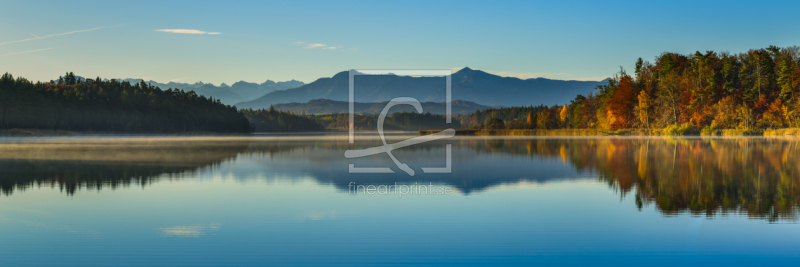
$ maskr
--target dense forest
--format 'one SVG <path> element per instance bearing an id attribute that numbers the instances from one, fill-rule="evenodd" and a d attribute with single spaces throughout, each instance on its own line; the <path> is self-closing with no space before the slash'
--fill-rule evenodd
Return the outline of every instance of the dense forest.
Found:
<path id="1" fill-rule="evenodd" d="M 252 130 L 250 124 L 243 114 L 234 107 L 223 104 L 218 100 L 199 95 L 192 91 L 186 92 L 182 90 L 164 90 L 144 83 L 132 84 L 118 80 L 80 79 L 71 72 L 55 81 L 35 83 L 20 77 L 14 78 L 6 72 L 0 79 L 0 129 L 25 128 L 93 132 L 157 133 L 210 132 L 246 133 Z"/>
<path id="2" fill-rule="evenodd" d="M 580 95 L 564 106 L 515 107 L 482 111 L 459 117 L 464 127 L 485 127 L 491 118 L 505 120 L 505 128 L 537 128 L 542 129 L 565 128 L 593 128 L 611 130 L 630 128 L 657 129 L 676 127 L 710 130 L 719 129 L 760 129 L 790 127 L 800 127 L 800 51 L 797 46 L 782 48 L 771 46 L 736 54 L 708 51 L 685 55 L 674 53 L 662 53 L 651 63 L 640 58 L 636 61 L 634 76 L 629 75 L 623 70 L 598 88 L 598 94 Z"/>
<path id="3" fill-rule="evenodd" d="M 455 119 L 448 125 L 444 115 L 427 113 L 405 112 L 397 112 L 387 116 L 384 122 L 384 130 L 409 130 L 413 131 L 422 130 L 443 129 L 450 128 L 457 129 L 461 128 L 461 123 Z M 345 113 L 335 113 L 333 114 L 310 115 L 310 117 L 315 119 L 319 123 L 323 125 L 325 129 L 344 131 L 349 129 L 349 114 Z M 378 115 L 368 115 L 354 114 L 354 126 L 356 130 L 377 130 L 377 125 Z"/>
<path id="4" fill-rule="evenodd" d="M 242 110 L 246 117 L 251 121 L 256 132 L 287 132 L 310 131 L 347 131 L 349 127 L 349 114 L 344 113 L 322 114 L 304 114 L 296 112 L 280 111 L 270 107 L 270 109 L 252 110 L 253 109 Z M 454 119 L 452 124 L 446 124 L 444 116 L 430 113 L 396 112 L 386 117 L 384 124 L 384 130 L 408 130 L 412 131 L 451 128 L 458 129 L 462 125 Z M 378 115 L 370 115 L 354 114 L 354 126 L 356 130 L 377 130 Z"/>
<path id="5" fill-rule="evenodd" d="M 312 118 L 314 117 L 297 115 L 288 112 L 275 110 L 272 106 L 268 109 L 254 110 L 250 109 L 242 110 L 244 114 L 253 125 L 255 132 L 288 132 L 311 131 L 322 131 L 326 128 Z"/>
<path id="6" fill-rule="evenodd" d="M 492 128 L 489 122 L 493 119 L 503 122 L 504 128 L 514 129 L 547 128 L 545 127 L 537 127 L 536 120 L 538 114 L 545 110 L 549 109 L 549 107 L 542 105 L 538 106 L 520 107 L 494 108 L 483 110 L 477 110 L 473 113 L 466 115 L 455 115 L 454 120 L 460 121 L 461 125 L 468 128 Z"/>

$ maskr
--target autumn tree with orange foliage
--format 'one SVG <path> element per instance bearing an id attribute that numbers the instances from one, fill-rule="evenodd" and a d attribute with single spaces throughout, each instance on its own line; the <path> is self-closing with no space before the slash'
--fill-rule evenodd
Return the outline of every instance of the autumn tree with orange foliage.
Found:
<path id="1" fill-rule="evenodd" d="M 608 102 L 608 111 L 611 116 L 613 116 L 613 119 L 609 119 L 609 126 L 613 129 L 631 128 L 635 119 L 633 111 L 637 104 L 638 89 L 631 77 L 627 75 L 622 75 L 617 84 L 612 96 Z"/>

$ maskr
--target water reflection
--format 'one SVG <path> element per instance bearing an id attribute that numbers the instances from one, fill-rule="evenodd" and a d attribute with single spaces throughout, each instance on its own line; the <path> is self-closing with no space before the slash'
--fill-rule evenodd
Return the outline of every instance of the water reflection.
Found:
<path id="1" fill-rule="evenodd" d="M 232 142 L 217 140 L 184 140 L 168 139 L 107 139 L 97 140 L 85 139 L 28 141 L 0 144 L 0 189 L 4 195 L 10 195 L 16 190 L 24 190 L 32 186 L 58 187 L 64 192 L 71 195 L 81 188 L 92 189 L 127 187 L 134 185 L 144 186 L 157 180 L 156 176 L 167 179 L 190 176 L 196 172 L 205 168 L 213 168 L 233 159 L 247 147 L 247 142 Z"/>
<path id="2" fill-rule="evenodd" d="M 57 186 L 70 195 L 81 189 L 117 188 L 121 186 L 144 185 L 163 179 L 195 178 L 222 172 L 237 179 L 313 179 L 320 183 L 333 185 L 346 193 L 348 183 L 367 184 L 393 184 L 430 183 L 450 185 L 465 195 L 500 185 L 522 182 L 542 183 L 557 180 L 594 178 L 605 182 L 623 197 L 634 197 L 638 209 L 651 204 L 664 214 L 688 213 L 710 216 L 735 212 L 772 221 L 796 218 L 800 194 L 799 181 L 795 171 L 798 167 L 798 141 L 793 139 L 746 138 L 686 139 L 638 138 L 463 138 L 447 141 L 453 144 L 453 174 L 409 176 L 400 171 L 394 174 L 348 174 L 343 151 L 354 147 L 340 136 L 301 138 L 277 137 L 249 138 L 155 138 L 57 139 L 16 141 L 0 144 L 0 188 L 5 195 L 34 186 Z M 413 167 L 442 165 L 445 152 L 442 142 L 409 147 L 394 152 L 396 156 Z M 358 166 L 394 166 L 387 156 L 356 160 Z M 359 144 L 364 148 L 373 144 Z"/>
<path id="3" fill-rule="evenodd" d="M 798 140 L 771 138 L 718 138 L 714 139 L 692 138 L 668 139 L 658 138 L 597 138 L 593 139 L 546 139 L 505 141 L 505 144 L 493 144 L 491 140 L 482 145 L 478 142 L 474 143 L 475 151 L 488 150 L 492 153 L 510 153 L 558 159 L 569 164 L 577 170 L 593 173 L 624 197 L 634 191 L 637 208 L 652 204 L 660 211 L 668 215 L 687 212 L 697 215 L 710 216 L 735 212 L 772 221 L 783 219 L 796 219 L 800 200 L 800 180 L 796 174 L 800 161 Z"/>

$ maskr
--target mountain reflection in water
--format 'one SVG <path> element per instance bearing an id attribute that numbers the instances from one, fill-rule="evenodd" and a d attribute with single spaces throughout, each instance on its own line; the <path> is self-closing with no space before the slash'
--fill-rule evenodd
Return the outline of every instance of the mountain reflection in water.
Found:
<path id="1" fill-rule="evenodd" d="M 522 182 L 543 183 L 558 180 L 581 179 L 599 179 L 623 197 L 633 197 L 639 209 L 647 205 L 653 205 L 664 214 L 688 213 L 710 216 L 735 212 L 772 221 L 796 219 L 800 194 L 800 181 L 795 173 L 798 167 L 798 140 L 778 138 L 495 138 L 467 137 L 409 147 L 395 151 L 396 158 L 414 167 L 443 165 L 444 143 L 453 143 L 453 173 L 409 176 L 396 168 L 385 154 L 356 162 L 366 166 L 390 166 L 398 172 L 393 174 L 349 174 L 343 153 L 346 149 L 361 148 L 378 144 L 378 139 L 369 139 L 368 144 L 350 145 L 345 137 L 328 135 L 299 137 L 171 138 L 119 138 L 11 139 L 0 143 L 0 190 L 6 196 L 33 187 L 57 187 L 70 196 L 80 189 L 95 189 L 142 186 L 162 180 L 196 178 L 202 173 L 213 173 L 228 165 L 227 174 L 237 179 L 252 179 L 260 177 L 276 177 L 280 179 L 313 179 L 320 183 L 330 184 L 346 193 L 351 182 L 359 184 L 447 184 L 466 195 L 501 185 Z M 256 165 L 239 166 L 240 161 Z"/>

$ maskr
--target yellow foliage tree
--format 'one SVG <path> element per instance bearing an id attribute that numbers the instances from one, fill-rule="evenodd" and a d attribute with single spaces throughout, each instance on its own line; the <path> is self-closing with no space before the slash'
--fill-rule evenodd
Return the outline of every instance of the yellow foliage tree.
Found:
<path id="1" fill-rule="evenodd" d="M 754 121 L 755 117 L 752 110 L 745 105 L 743 105 L 738 108 L 737 113 L 739 120 L 739 127 L 743 129 L 751 129 L 754 125 Z"/>
<path id="2" fill-rule="evenodd" d="M 735 123 L 737 116 L 737 110 L 734 98 L 729 96 L 724 98 L 715 104 L 713 108 L 716 114 L 712 123 L 712 125 L 716 125 L 716 127 L 720 128 L 729 129 L 737 127 Z"/>
<path id="3" fill-rule="evenodd" d="M 649 129 L 650 128 L 649 121 L 648 109 L 650 108 L 651 102 L 650 98 L 646 91 L 642 90 L 638 95 L 638 103 L 635 108 L 636 116 L 641 125 L 642 126 Z"/>
<path id="4" fill-rule="evenodd" d="M 795 101 L 784 105 L 782 109 L 782 113 L 785 119 L 786 124 L 789 124 L 790 127 L 800 127 L 800 101 Z"/>

